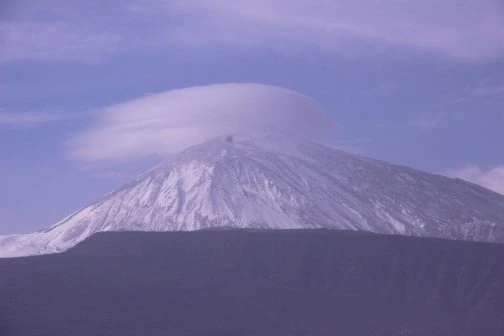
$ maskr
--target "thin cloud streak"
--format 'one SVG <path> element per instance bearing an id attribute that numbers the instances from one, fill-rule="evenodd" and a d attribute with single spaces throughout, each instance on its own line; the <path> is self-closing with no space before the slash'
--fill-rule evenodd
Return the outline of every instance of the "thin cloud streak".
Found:
<path id="1" fill-rule="evenodd" d="M 72 2 L 71 7 L 66 1 L 52 0 L 52 6 L 30 3 L 21 1 L 17 8 L 17 15 L 13 15 L 1 25 L 3 36 L 1 59 L 5 61 L 22 59 L 45 60 L 66 60 L 86 62 L 97 62 L 121 53 L 147 53 L 167 51 L 174 47 L 213 47 L 221 45 L 244 48 L 272 48 L 291 52 L 297 48 L 308 48 L 348 56 L 368 56 L 370 47 L 387 53 L 390 47 L 423 52 L 464 61 L 481 61 L 504 56 L 504 11 L 498 0 L 481 1 L 477 0 L 425 0 L 421 1 L 407 0 L 378 1 L 374 0 L 346 0 L 335 2 L 331 0 L 295 0 L 287 2 L 278 0 L 249 0 L 237 2 L 233 0 L 149 0 L 141 3 L 127 0 L 113 6 L 107 6 L 95 0 Z"/>
<path id="2" fill-rule="evenodd" d="M 109 171 L 111 172 L 97 172 L 92 174 L 92 176 L 96 178 L 111 179 L 124 179 L 130 177 L 130 175 L 122 172 Z"/>
<path id="3" fill-rule="evenodd" d="M 312 39 L 328 48 L 345 46 L 346 38 L 367 40 L 388 45 L 395 45 L 429 51 L 451 57 L 467 60 L 485 58 L 500 55 L 504 52 L 504 23 L 502 19 L 503 11 L 500 3 L 496 1 L 487 1 L 483 3 L 475 0 L 457 1 L 450 0 L 444 1 L 431 0 L 417 1 L 392 0 L 385 2 L 373 0 L 345 1 L 320 0 L 316 2 L 300 1 L 291 1 L 288 6 L 281 0 L 256 0 L 238 4 L 231 0 L 217 0 L 212 6 L 214 13 L 222 19 L 240 17 L 242 21 L 249 22 L 259 29 L 266 28 L 262 33 L 269 34 L 282 28 L 289 32 L 295 31 L 296 38 Z M 197 1 L 200 6 L 205 1 Z"/>
<path id="4" fill-rule="evenodd" d="M 482 96 L 486 97 L 491 96 L 496 96 L 503 97 L 504 99 L 504 85 L 499 85 L 501 86 L 489 86 L 479 87 L 474 89 L 469 92 L 473 96 L 481 97 Z"/>
<path id="5" fill-rule="evenodd" d="M 53 114 L 37 113 L 18 113 L 2 112 L 0 109 L 0 126 L 15 126 L 13 127 L 22 126 L 29 127 L 52 123 L 61 121 L 66 119 L 65 117 L 58 115 Z"/>
<path id="6" fill-rule="evenodd" d="M 427 130 L 435 128 L 441 123 L 441 119 L 432 117 L 431 117 L 422 116 L 408 122 L 409 127 L 421 130 Z"/>
<path id="7" fill-rule="evenodd" d="M 57 108 L 44 108 L 37 111 L 23 110 L 11 109 L 6 107 L 2 108 L 0 106 L 0 127 L 10 127 L 16 129 L 39 127 L 44 127 L 50 125 L 67 122 L 78 120 L 80 121 L 92 119 L 96 115 L 97 111 L 93 110 L 73 109 L 69 111 L 65 109 Z"/>
<path id="8" fill-rule="evenodd" d="M 469 88 L 468 88 L 462 93 L 459 96 L 455 97 L 451 103 L 451 105 L 457 105 L 471 103 L 477 101 L 487 101 L 491 99 L 498 101 L 504 98 L 504 84 L 499 85 L 481 85 Z"/>
<path id="9" fill-rule="evenodd" d="M 111 55 L 117 50 L 117 44 L 122 38 L 119 36 L 91 30 L 82 29 L 66 22 L 48 22 L 26 21 L 28 22 L 5 23 L 0 25 L 0 29 L 4 37 L 2 37 L 4 46 L 0 55 L 0 59 L 4 61 L 19 60 L 64 61 L 76 61 L 88 63 L 97 63 L 104 57 Z"/>

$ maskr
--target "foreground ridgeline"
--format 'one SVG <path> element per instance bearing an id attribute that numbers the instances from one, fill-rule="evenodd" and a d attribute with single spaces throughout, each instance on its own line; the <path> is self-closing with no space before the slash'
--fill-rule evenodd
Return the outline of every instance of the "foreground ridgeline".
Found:
<path id="1" fill-rule="evenodd" d="M 287 229 L 327 228 L 366 231 L 380 233 L 493 242 L 504 242 L 504 196 L 465 181 L 426 173 L 406 167 L 394 165 L 337 150 L 299 138 L 285 135 L 256 135 L 220 137 L 182 151 L 113 193 L 64 219 L 50 228 L 33 234 L 0 237 L 0 257 L 44 254 L 64 251 L 93 234 L 102 231 L 186 231 L 220 227 Z"/>
<path id="2" fill-rule="evenodd" d="M 62 254 L 0 260 L 0 334 L 9 336 L 60 335 L 84 336 L 95 335 L 147 336 L 176 335 L 236 335 L 287 336 L 324 335 L 381 336 L 399 335 L 420 336 L 472 336 L 476 335 L 501 336 L 504 327 L 504 245 L 326 230 L 249 231 L 231 230 L 208 230 L 195 232 L 145 233 L 138 232 L 100 233 Z"/>

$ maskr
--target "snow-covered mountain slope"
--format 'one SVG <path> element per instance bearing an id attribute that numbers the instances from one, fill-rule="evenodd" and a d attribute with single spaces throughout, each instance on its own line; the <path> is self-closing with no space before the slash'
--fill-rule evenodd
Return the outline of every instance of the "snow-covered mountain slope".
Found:
<path id="1" fill-rule="evenodd" d="M 504 242 L 504 196 L 464 181 L 431 174 L 355 155 L 297 138 L 271 135 L 267 136 L 230 136 L 217 138 L 185 150 L 167 160 L 152 170 L 99 201 L 69 216 L 48 229 L 32 234 L 0 237 L 0 257 L 56 252 L 66 250 L 96 232 L 132 230 L 150 231 L 195 230 L 213 227 L 266 228 L 326 228 L 360 230 L 384 233 L 496 242 Z"/>

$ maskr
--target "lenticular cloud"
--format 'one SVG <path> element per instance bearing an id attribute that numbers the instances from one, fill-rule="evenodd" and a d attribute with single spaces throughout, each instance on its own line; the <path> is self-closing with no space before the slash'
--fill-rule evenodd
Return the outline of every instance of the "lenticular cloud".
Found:
<path id="1" fill-rule="evenodd" d="M 229 133 L 235 133 L 275 129 L 310 138 L 319 138 L 332 132 L 333 123 L 320 105 L 310 98 L 294 91 L 272 86 L 256 84 L 220 84 L 174 90 L 148 96 L 124 103 L 104 108 L 98 117 L 94 126 L 75 136 L 70 142 L 72 156 L 81 161 L 92 163 L 136 159 L 147 156 L 170 154 L 213 137 Z"/>

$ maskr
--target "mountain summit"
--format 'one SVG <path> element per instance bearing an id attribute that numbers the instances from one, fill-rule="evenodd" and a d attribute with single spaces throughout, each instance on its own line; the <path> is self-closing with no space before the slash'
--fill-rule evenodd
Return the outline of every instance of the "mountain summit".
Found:
<path id="1" fill-rule="evenodd" d="M 504 242 L 504 196 L 465 181 L 444 177 L 351 154 L 299 138 L 282 135 L 227 135 L 189 148 L 169 158 L 153 169 L 95 203 L 69 216 L 46 230 L 31 234 L 0 237 L 0 256 L 4 257 L 51 253 L 66 250 L 96 232 L 105 231 L 175 231 L 227 227 L 261 229 L 282 229 L 323 228 L 368 231 L 382 233 L 494 242 Z"/>

